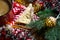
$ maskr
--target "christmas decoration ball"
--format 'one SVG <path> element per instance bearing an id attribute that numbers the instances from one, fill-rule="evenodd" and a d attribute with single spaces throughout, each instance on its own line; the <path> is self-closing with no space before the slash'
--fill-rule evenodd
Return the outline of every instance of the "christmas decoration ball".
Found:
<path id="1" fill-rule="evenodd" d="M 46 17 L 45 24 L 47 27 L 54 27 L 56 24 L 56 18 L 52 17 L 48 17 L 47 19 Z"/>
<path id="2" fill-rule="evenodd" d="M 34 11 L 35 13 L 39 11 L 41 8 L 40 4 L 39 3 L 35 3 L 34 5 L 33 3 Z"/>

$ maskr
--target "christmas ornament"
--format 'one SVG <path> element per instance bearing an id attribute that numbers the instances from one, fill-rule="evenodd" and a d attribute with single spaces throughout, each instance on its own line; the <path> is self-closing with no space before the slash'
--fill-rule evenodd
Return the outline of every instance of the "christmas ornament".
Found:
<path id="1" fill-rule="evenodd" d="M 42 0 L 36 0 L 33 4 L 35 14 L 36 13 L 43 8 L 44 4 Z"/>
<path id="2" fill-rule="evenodd" d="M 39 11 L 41 9 L 41 5 L 40 4 L 36 2 L 36 3 L 33 4 L 34 10 L 35 13 Z"/>
<path id="3" fill-rule="evenodd" d="M 60 17 L 60 12 L 56 18 L 52 17 L 47 18 L 45 22 L 46 26 L 47 26 L 51 27 L 56 26 L 57 19 L 59 19 Z"/>
<path id="4" fill-rule="evenodd" d="M 47 18 L 45 22 L 46 26 L 51 27 L 55 26 L 56 24 L 56 18 L 52 17 L 48 17 L 50 18 Z"/>
<path id="5" fill-rule="evenodd" d="M 16 2 L 13 2 L 13 9 L 12 7 L 13 12 L 15 15 L 18 14 L 22 13 L 26 8 L 26 7 Z"/>

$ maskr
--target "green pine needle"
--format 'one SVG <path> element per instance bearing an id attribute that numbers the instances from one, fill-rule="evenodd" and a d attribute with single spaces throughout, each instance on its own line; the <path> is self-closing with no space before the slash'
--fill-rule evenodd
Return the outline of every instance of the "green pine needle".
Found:
<path id="1" fill-rule="evenodd" d="M 32 28 L 34 28 L 34 27 L 38 29 L 38 30 L 42 29 L 43 26 L 44 28 L 44 23 L 46 18 L 52 16 L 54 17 L 57 16 L 56 13 L 55 14 L 52 10 L 48 9 L 44 9 L 46 10 L 40 11 L 37 13 L 37 17 L 38 15 L 40 19 L 34 22 L 32 21 L 31 23 L 26 26 L 28 26 Z M 45 34 L 45 38 L 48 40 L 60 40 L 60 20 L 57 20 L 57 24 L 56 27 L 51 28 L 47 30 L 44 34 Z"/>

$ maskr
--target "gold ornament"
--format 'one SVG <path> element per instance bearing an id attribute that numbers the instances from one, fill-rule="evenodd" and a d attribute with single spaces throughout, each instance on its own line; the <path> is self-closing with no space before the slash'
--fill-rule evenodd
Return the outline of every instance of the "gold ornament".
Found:
<path id="1" fill-rule="evenodd" d="M 56 18 L 52 17 L 50 17 L 45 20 L 45 25 L 49 27 L 52 27 L 56 25 Z"/>
<path id="2" fill-rule="evenodd" d="M 39 3 L 35 3 L 34 5 L 33 3 L 34 11 L 36 14 L 41 8 L 40 4 Z"/>

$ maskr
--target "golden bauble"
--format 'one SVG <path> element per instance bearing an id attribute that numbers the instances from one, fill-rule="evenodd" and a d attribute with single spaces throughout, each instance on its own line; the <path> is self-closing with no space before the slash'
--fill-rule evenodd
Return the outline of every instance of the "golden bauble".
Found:
<path id="1" fill-rule="evenodd" d="M 40 4 L 39 3 L 35 3 L 34 5 L 33 3 L 34 11 L 36 14 L 41 8 Z"/>
<path id="2" fill-rule="evenodd" d="M 46 26 L 50 27 L 54 27 L 56 24 L 56 18 L 52 17 L 48 17 L 50 18 L 46 18 L 45 23 Z"/>

